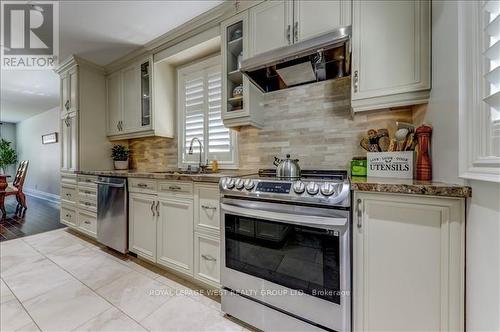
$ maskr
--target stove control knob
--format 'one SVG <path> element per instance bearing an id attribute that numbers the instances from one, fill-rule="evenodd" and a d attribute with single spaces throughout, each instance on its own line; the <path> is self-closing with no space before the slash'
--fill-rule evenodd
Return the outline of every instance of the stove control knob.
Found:
<path id="1" fill-rule="evenodd" d="M 295 193 L 300 194 L 302 194 L 305 190 L 305 186 L 303 182 L 301 181 L 296 181 L 293 185 L 293 189 Z"/>
<path id="2" fill-rule="evenodd" d="M 236 185 L 236 189 L 241 190 L 244 188 L 244 180 L 242 179 L 237 179 L 236 182 L 235 187 Z"/>
<path id="3" fill-rule="evenodd" d="M 234 188 L 235 184 L 235 183 L 234 179 L 230 178 L 228 178 L 226 182 L 226 186 L 229 190 L 230 189 Z"/>
<path id="4" fill-rule="evenodd" d="M 306 189 L 308 194 L 313 195 L 315 195 L 319 192 L 319 188 L 318 184 L 314 183 L 315 182 L 311 182 L 307 185 Z"/>
<path id="5" fill-rule="evenodd" d="M 335 193 L 335 187 L 333 184 L 329 183 L 324 183 L 323 185 L 322 183 L 320 190 L 322 195 L 323 194 L 325 196 L 330 196 Z"/>
<path id="6" fill-rule="evenodd" d="M 248 179 L 244 181 L 244 185 L 245 189 L 249 190 L 249 191 L 253 189 L 255 185 L 254 181 L 250 179 Z"/>

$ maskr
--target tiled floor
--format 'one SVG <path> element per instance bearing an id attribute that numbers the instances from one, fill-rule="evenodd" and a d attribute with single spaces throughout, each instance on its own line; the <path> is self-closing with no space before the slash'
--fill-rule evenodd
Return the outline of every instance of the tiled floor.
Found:
<path id="1" fill-rule="evenodd" d="M 0 331 L 194 331 L 247 331 L 244 327 L 224 317 L 220 310 L 220 304 L 212 299 L 193 291 L 194 286 L 158 268 L 140 261 L 132 257 L 115 254 L 92 241 L 88 241 L 65 229 L 50 232 L 4 242 L 0 243 Z"/>

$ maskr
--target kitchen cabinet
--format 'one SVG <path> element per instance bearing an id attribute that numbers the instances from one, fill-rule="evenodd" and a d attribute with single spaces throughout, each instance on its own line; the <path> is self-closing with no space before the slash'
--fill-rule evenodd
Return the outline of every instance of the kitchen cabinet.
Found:
<path id="1" fill-rule="evenodd" d="M 157 263 L 168 267 L 188 275 L 192 276 L 193 256 L 193 203 L 192 199 L 169 198 L 161 197 L 158 201 L 159 207 L 157 211 L 158 215 L 157 236 Z"/>
<path id="2" fill-rule="evenodd" d="M 78 111 L 78 71 L 77 67 L 72 67 L 66 71 L 61 74 L 60 79 L 60 92 L 61 90 L 60 106 L 61 112 L 65 114 Z"/>
<path id="3" fill-rule="evenodd" d="M 194 226 L 196 231 L 205 232 L 205 233 L 219 235 L 220 231 L 220 205 L 218 185 L 208 184 L 196 184 L 194 188 L 194 204 L 196 208 L 194 218 Z"/>
<path id="4" fill-rule="evenodd" d="M 352 2 L 349 0 L 331 0 L 327 1 L 319 0 L 297 0 L 293 2 L 294 4 L 294 42 L 305 40 L 330 31 L 342 26 L 346 26 L 351 25 L 351 14 Z"/>
<path id="5" fill-rule="evenodd" d="M 425 197 L 413 195 L 403 195 L 379 193 L 354 192 L 353 249 L 353 331 L 402 331 L 411 326 L 413 330 L 428 331 L 464 331 L 464 268 L 465 204 L 462 198 Z"/>
<path id="6" fill-rule="evenodd" d="M 81 170 L 112 169 L 112 161 L 109 156 L 111 145 L 107 138 L 106 131 L 105 107 L 106 103 L 104 71 L 101 67 L 77 57 L 73 56 L 63 62 L 56 70 L 60 77 L 61 87 L 60 103 L 61 107 L 60 122 L 60 136 L 61 157 L 60 168 L 62 172 L 72 172 Z"/>
<path id="7" fill-rule="evenodd" d="M 194 235 L 194 249 L 195 253 L 194 260 L 194 278 L 214 287 L 220 287 L 220 268 L 221 264 L 220 259 L 220 241 L 217 236 L 209 235 L 197 232 Z"/>
<path id="8" fill-rule="evenodd" d="M 110 140 L 119 140 L 152 136 L 173 137 L 174 133 L 174 100 L 168 96 L 172 93 L 167 89 L 174 89 L 171 70 L 166 70 L 164 65 L 157 65 L 158 73 L 153 73 L 153 60 L 151 56 L 134 62 L 123 68 L 110 74 L 106 78 L 106 85 L 107 103 L 106 107 L 107 121 L 107 134 Z M 158 92 L 154 93 L 156 84 L 161 88 Z"/>
<path id="9" fill-rule="evenodd" d="M 342 26 L 346 26 L 351 24 L 351 10 L 352 2 L 349 0 L 317 1 L 295 0 L 293 1 L 266 1 L 249 9 L 250 25 L 250 56 L 254 56 L 262 53 L 308 39 L 333 30 Z"/>
<path id="10" fill-rule="evenodd" d="M 129 250 L 135 253 L 141 257 L 152 262 L 156 262 L 157 244 L 156 236 L 157 232 L 157 219 L 156 212 L 157 196 L 153 195 L 136 193 L 129 193 Z"/>
<path id="11" fill-rule="evenodd" d="M 431 25 L 430 2 L 425 0 L 409 1 L 370 1 L 353 1 L 352 44 L 352 108 L 354 112 L 427 103 L 430 95 L 431 81 Z"/>
<path id="12" fill-rule="evenodd" d="M 78 112 L 72 112 L 70 113 L 61 113 L 65 116 L 61 120 L 60 130 L 61 134 L 60 136 L 61 142 L 61 170 L 66 171 L 74 171 L 78 170 L 78 160 L 79 162 L 78 153 Z"/>
<path id="13" fill-rule="evenodd" d="M 240 60 L 237 60 L 241 54 L 242 59 L 249 58 L 249 17 L 248 10 L 221 23 L 222 45 L 221 49 L 223 66 L 222 77 L 222 117 L 224 126 L 228 128 L 246 126 L 252 126 L 258 128 L 263 127 L 263 122 L 262 101 L 263 95 L 240 71 Z M 242 87 L 243 93 L 239 95 L 233 95 L 233 90 L 238 87 Z"/>

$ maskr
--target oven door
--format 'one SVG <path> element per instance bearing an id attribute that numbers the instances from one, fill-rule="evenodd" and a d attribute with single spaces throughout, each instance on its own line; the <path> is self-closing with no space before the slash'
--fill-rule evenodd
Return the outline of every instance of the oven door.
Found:
<path id="1" fill-rule="evenodd" d="M 223 198 L 221 205 L 222 262 L 221 281 L 223 287 L 279 310 L 310 323 L 338 331 L 347 331 L 350 327 L 350 233 L 349 212 L 344 210 L 283 204 L 239 199 Z"/>

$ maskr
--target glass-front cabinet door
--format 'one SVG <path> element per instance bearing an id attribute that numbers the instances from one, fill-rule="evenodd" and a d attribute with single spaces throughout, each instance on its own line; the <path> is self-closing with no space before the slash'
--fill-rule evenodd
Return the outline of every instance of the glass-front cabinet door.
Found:
<path id="1" fill-rule="evenodd" d="M 141 127 L 147 127 L 151 126 L 151 99 L 152 95 L 151 90 L 151 77 L 152 79 L 151 70 L 151 61 L 149 60 L 140 64 L 140 68 L 141 80 L 140 78 L 141 92 Z"/>

